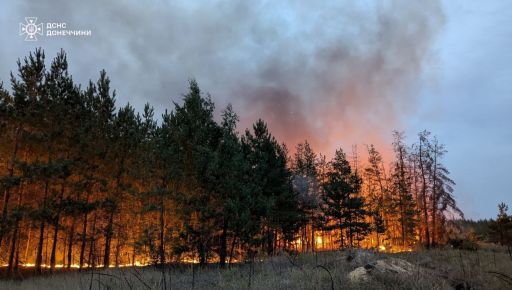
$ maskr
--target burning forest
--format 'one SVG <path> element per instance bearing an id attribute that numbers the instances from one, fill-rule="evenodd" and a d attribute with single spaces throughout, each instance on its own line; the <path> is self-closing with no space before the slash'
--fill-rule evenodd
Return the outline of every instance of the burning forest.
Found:
<path id="1" fill-rule="evenodd" d="M 86 269 L 176 263 L 217 263 L 221 266 L 284 252 L 315 252 L 351 248 L 363 248 L 386 252 L 404 252 L 446 244 L 452 219 L 463 216 L 455 202 L 453 181 L 443 162 L 447 150 L 440 140 L 428 131 L 419 132 L 410 145 L 402 132 L 393 132 L 392 153 L 384 159 L 376 146 L 368 145 L 358 150 L 337 149 L 333 152 L 316 152 L 306 140 L 296 145 L 277 140 L 264 120 L 259 119 L 247 129 L 239 127 L 239 117 L 231 105 L 222 110 L 219 119 L 215 114 L 215 105 L 209 95 L 202 92 L 195 80 L 190 81 L 188 90 L 180 102 L 172 103 L 162 116 L 156 116 L 150 103 L 139 113 L 130 104 L 117 108 L 115 92 L 106 73 L 102 71 L 98 80 L 83 86 L 75 83 L 69 72 L 66 56 L 63 50 L 48 64 L 42 49 L 37 49 L 18 63 L 18 72 L 11 74 L 10 87 L 3 83 L 0 92 L 0 211 L 0 262 L 10 274 L 31 267 L 38 273 L 63 268 Z"/>

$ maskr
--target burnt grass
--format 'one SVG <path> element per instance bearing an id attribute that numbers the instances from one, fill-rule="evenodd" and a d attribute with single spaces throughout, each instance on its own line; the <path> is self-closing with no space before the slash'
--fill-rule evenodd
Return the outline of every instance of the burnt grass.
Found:
<path id="1" fill-rule="evenodd" d="M 506 249 L 493 246 L 474 251 L 458 250 L 447 248 L 390 254 L 364 250 L 351 250 L 295 254 L 284 253 L 273 257 L 257 257 L 252 261 L 229 265 L 224 270 L 213 264 L 202 267 L 191 264 L 174 264 L 163 267 L 146 266 L 87 270 L 67 269 L 57 269 L 51 274 L 47 269 L 43 274 L 35 275 L 32 268 L 21 268 L 17 277 L 7 277 L 4 268 L 0 282 L 0 289 L 19 290 L 43 289 L 60 290 L 145 289 L 160 289 L 164 290 L 175 289 L 512 289 L 512 260 Z M 348 278 L 349 273 L 359 267 L 369 267 L 374 261 L 388 259 L 401 259 L 411 264 L 412 268 L 406 273 L 372 273 L 368 281 L 353 281 Z"/>

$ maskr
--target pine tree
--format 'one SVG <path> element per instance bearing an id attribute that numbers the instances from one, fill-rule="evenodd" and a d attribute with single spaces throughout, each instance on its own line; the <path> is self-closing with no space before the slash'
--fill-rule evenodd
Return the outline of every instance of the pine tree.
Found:
<path id="1" fill-rule="evenodd" d="M 420 218 L 424 232 L 424 243 L 427 247 L 434 246 L 443 238 L 442 235 L 445 231 L 443 222 L 437 222 L 446 218 L 444 216 L 448 210 L 462 217 L 463 213 L 457 206 L 453 195 L 455 182 L 449 176 L 449 172 L 446 167 L 442 164 L 442 159 L 447 152 L 444 145 L 440 144 L 436 137 L 432 137 L 430 132 L 425 130 L 419 133 L 419 142 L 413 145 L 414 153 L 413 151 L 410 158 L 413 166 L 413 179 L 414 191 L 418 198 L 419 208 L 421 212 Z"/>
<path id="2" fill-rule="evenodd" d="M 496 242 L 503 246 L 507 246 L 508 251 L 511 259 L 512 259 L 512 253 L 511 249 L 512 245 L 512 216 L 508 215 L 507 210 L 508 212 L 508 206 L 503 202 L 498 205 L 499 211 L 496 220 L 492 220 L 489 225 L 489 235 L 492 241 Z"/>
<path id="3" fill-rule="evenodd" d="M 221 126 L 222 134 L 221 139 L 215 152 L 215 162 L 214 169 L 211 173 L 212 180 L 209 183 L 213 186 L 212 191 L 216 193 L 215 204 L 217 225 L 220 229 L 219 234 L 219 245 L 218 249 L 220 266 L 224 268 L 228 254 L 228 240 L 230 235 L 233 243 L 237 237 L 237 232 L 240 225 L 235 222 L 243 216 L 246 210 L 243 201 L 243 195 L 247 194 L 243 184 L 247 182 L 245 176 L 247 169 L 240 139 L 236 130 L 238 118 L 231 105 L 228 105 L 226 109 L 222 112 L 222 119 Z"/>
<path id="4" fill-rule="evenodd" d="M 247 130 L 242 142 L 248 165 L 251 169 L 251 184 L 254 203 L 253 214 L 260 218 L 263 238 L 262 245 L 268 255 L 273 255 L 275 247 L 275 239 L 279 229 L 287 242 L 294 240 L 294 236 L 300 226 L 301 215 L 296 194 L 293 192 L 291 182 L 291 173 L 287 167 L 287 159 L 286 150 L 283 145 L 278 144 L 274 137 L 268 132 L 267 126 L 261 119 L 253 125 L 253 132 Z"/>
<path id="5" fill-rule="evenodd" d="M 22 119 L 23 127 L 19 127 L 21 131 L 20 136 L 31 150 L 25 154 L 25 159 L 17 162 L 22 179 L 25 179 L 30 187 L 42 186 L 41 195 L 33 197 L 39 202 L 32 205 L 30 217 L 39 224 L 39 231 L 35 264 L 36 271 L 41 274 L 43 259 L 43 246 L 46 233 L 49 229 L 49 224 L 54 226 L 53 242 L 55 245 L 58 228 L 55 213 L 59 211 L 59 192 L 58 188 L 62 188 L 62 179 L 69 175 L 66 158 L 61 154 L 61 144 L 65 130 L 60 122 L 62 120 L 63 106 L 67 98 L 71 99 L 75 91 L 71 80 L 67 75 L 67 62 L 62 51 L 52 63 L 51 71 L 46 71 L 44 61 L 44 54 L 41 50 L 37 50 L 25 58 L 23 64 L 18 61 L 19 79 L 11 75 L 11 80 L 15 102 L 22 104 L 28 110 L 19 115 Z M 11 246 L 11 253 L 15 248 Z"/>
<path id="6" fill-rule="evenodd" d="M 101 206 L 105 214 L 104 240 L 103 267 L 108 268 L 110 264 L 112 239 L 113 239 L 115 232 L 114 226 L 116 218 L 122 208 L 122 204 L 129 197 L 128 193 L 133 191 L 133 174 L 132 170 L 136 169 L 133 162 L 136 155 L 137 146 L 140 144 L 142 138 L 141 131 L 141 122 L 140 117 L 136 115 L 134 109 L 129 104 L 120 109 L 113 120 L 110 139 L 111 143 L 110 148 L 107 153 L 107 159 L 111 161 L 108 167 L 110 174 L 107 178 L 112 181 L 104 198 Z"/>
<path id="7" fill-rule="evenodd" d="M 6 170 L 1 178 L 1 190 L 3 197 L 2 210 L 0 220 L 0 249 L 2 248 L 4 237 L 10 230 L 9 211 L 12 198 L 13 192 L 21 183 L 21 176 L 17 174 L 16 165 L 21 159 L 21 157 L 24 153 L 24 145 L 30 142 L 27 137 L 32 128 L 37 126 L 38 122 L 36 115 L 39 109 L 38 101 L 42 96 L 44 92 L 45 72 L 44 53 L 41 49 L 37 49 L 34 53 L 30 53 L 22 62 L 18 59 L 18 74 L 16 78 L 11 72 L 12 97 L 2 88 L 1 95 L 2 111 L 7 114 L 1 116 L 2 135 L 7 142 L 2 142 L 2 151 L 5 152 L 5 159 L 7 166 Z"/>
<path id="8" fill-rule="evenodd" d="M 377 243 L 377 248 L 379 248 L 380 244 L 380 236 L 384 234 L 386 231 L 386 227 L 383 219 L 379 211 L 373 213 L 373 222 L 374 220 L 373 228 L 374 232 L 375 230 Z"/>
<path id="9" fill-rule="evenodd" d="M 429 223 L 429 201 L 430 191 L 428 183 L 429 174 L 429 170 L 431 163 L 431 158 L 429 149 L 430 145 L 428 137 L 429 139 L 430 132 L 424 130 L 418 134 L 419 138 L 418 146 L 414 146 L 418 149 L 415 155 L 419 169 L 418 173 L 420 182 L 420 200 L 422 215 L 421 214 L 423 226 L 425 232 L 424 234 L 425 244 L 428 249 L 431 245 L 431 233 Z"/>
<path id="10" fill-rule="evenodd" d="M 349 246 L 354 246 L 353 241 L 355 235 L 358 240 L 368 234 L 369 224 L 363 220 L 367 214 L 365 209 L 364 200 L 359 194 L 361 187 L 362 180 L 358 175 L 352 172 L 351 167 L 344 152 L 338 148 L 331 163 L 331 171 L 327 173 L 327 179 L 323 186 L 324 215 L 332 222 L 326 225 L 327 230 L 338 229 L 340 236 L 339 242 L 341 248 L 345 247 L 344 233 L 346 232 Z"/>
<path id="11" fill-rule="evenodd" d="M 404 246 L 413 243 L 416 223 L 416 204 L 412 195 L 411 182 L 408 166 L 406 162 L 408 153 L 404 141 L 404 134 L 396 131 L 393 133 L 394 137 L 393 147 L 395 155 L 395 160 L 393 163 L 391 178 L 393 202 L 393 207 L 398 214 L 398 218 L 399 222 L 401 239 L 400 244 Z"/>
<path id="12" fill-rule="evenodd" d="M 366 191 L 368 203 L 368 210 L 372 219 L 373 217 L 374 230 L 376 234 L 377 248 L 381 242 L 382 235 L 385 234 L 388 228 L 385 224 L 389 224 L 388 215 L 385 215 L 389 208 L 388 204 L 389 199 L 388 197 L 389 191 L 384 170 L 382 156 L 376 149 L 373 144 L 367 145 L 368 157 L 368 164 L 364 170 L 365 174 L 365 181 L 364 183 Z"/>
<path id="13" fill-rule="evenodd" d="M 445 212 L 449 210 L 463 218 L 463 214 L 456 204 L 456 202 L 453 195 L 455 183 L 449 176 L 450 172 L 441 161 L 447 151 L 444 145 L 439 143 L 438 139 L 435 136 L 430 142 L 431 159 L 429 171 L 430 171 L 432 200 L 431 204 L 432 226 L 432 243 L 434 246 L 438 244 L 442 237 L 442 233 L 445 232 L 442 222 L 436 222 L 439 220 L 443 220 Z"/>
<path id="14" fill-rule="evenodd" d="M 105 71 L 101 71 L 99 79 L 95 84 L 91 80 L 88 86 L 82 94 L 82 98 L 86 108 L 83 120 L 88 120 L 83 124 L 84 128 L 80 133 L 79 142 L 76 149 L 80 152 L 79 158 L 81 161 L 79 170 L 82 181 L 81 189 L 85 195 L 77 196 L 76 203 L 76 208 L 77 212 L 81 217 L 81 225 L 79 242 L 80 246 L 79 253 L 79 269 L 83 268 L 87 260 L 88 267 L 93 267 L 95 264 L 94 258 L 95 254 L 92 250 L 96 248 L 97 232 L 97 212 L 103 204 L 104 193 L 108 192 L 108 187 L 110 172 L 110 168 L 105 161 L 109 153 L 111 142 L 111 130 L 115 114 L 115 91 L 110 93 L 110 81 Z M 90 253 L 86 253 L 88 247 Z"/>
<path id="15" fill-rule="evenodd" d="M 166 249 L 165 245 L 168 239 L 166 232 L 169 202 L 176 179 L 173 169 L 176 165 L 174 157 L 175 145 L 169 142 L 167 128 L 168 114 L 163 115 L 164 122 L 160 128 L 154 118 L 154 109 L 148 104 L 146 104 L 143 111 L 141 126 L 141 142 L 137 148 L 135 161 L 139 169 L 134 173 L 141 189 L 137 192 L 142 208 L 140 214 L 149 218 L 148 222 L 138 225 L 145 229 L 136 233 L 131 233 L 136 237 L 137 250 L 142 250 L 146 245 L 149 250 L 154 263 L 163 266 L 166 262 Z"/>
<path id="16" fill-rule="evenodd" d="M 294 155 L 292 171 L 293 171 L 293 183 L 294 189 L 298 194 L 301 211 L 304 213 L 303 217 L 302 238 L 303 251 L 307 250 L 309 246 L 313 252 L 315 249 L 315 227 L 319 224 L 320 212 L 320 202 L 318 178 L 317 165 L 317 157 L 307 141 L 300 143 L 296 146 L 296 151 Z M 308 223 L 311 230 L 310 232 L 311 236 L 307 238 L 307 229 Z"/>
<path id="17" fill-rule="evenodd" d="M 175 110 L 170 117 L 173 128 L 173 141 L 180 147 L 178 152 L 180 166 L 183 170 L 182 190 L 186 194 L 179 194 L 175 198 L 185 205 L 178 212 L 183 222 L 184 235 L 188 236 L 188 244 L 194 245 L 199 255 L 199 264 L 204 265 L 207 261 L 214 232 L 214 221 L 215 211 L 212 200 L 215 197 L 210 183 L 212 170 L 214 168 L 215 152 L 222 132 L 220 128 L 213 120 L 214 105 L 209 96 L 203 97 L 196 81 L 191 81 L 188 94 L 184 96 L 182 105 L 175 104 Z"/>

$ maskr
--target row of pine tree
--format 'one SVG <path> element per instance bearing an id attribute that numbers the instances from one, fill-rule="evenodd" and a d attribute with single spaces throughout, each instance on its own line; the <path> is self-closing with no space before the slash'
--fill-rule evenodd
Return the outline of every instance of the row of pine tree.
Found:
<path id="1" fill-rule="evenodd" d="M 367 146 L 368 160 L 362 167 L 356 155 L 349 156 L 339 148 L 329 162 L 324 155 L 315 153 L 306 141 L 296 146 L 293 154 L 273 137 L 264 121 L 259 120 L 242 134 L 237 130 L 238 117 L 230 105 L 224 109 L 218 122 L 214 119 L 214 104 L 208 95 L 203 94 L 194 80 L 190 82 L 189 90 L 181 102 L 160 117 L 155 117 L 153 108 L 148 105 L 139 114 L 129 104 L 116 110 L 116 95 L 104 70 L 97 81 L 81 87 L 69 76 L 66 55 L 62 50 L 46 68 L 44 51 L 38 49 L 18 63 L 18 73 L 11 75 L 11 90 L 0 87 L 0 251 L 0 260 L 13 272 L 21 265 L 34 265 L 37 272 L 58 266 L 96 267 L 147 262 L 161 264 L 178 261 L 217 262 L 222 266 L 230 262 L 253 258 L 257 254 L 273 255 L 282 250 L 314 251 L 321 248 L 317 237 L 330 236 L 336 248 L 394 246 L 409 248 L 421 245 L 429 247 L 444 242 L 447 223 L 451 214 L 461 214 L 453 197 L 453 182 L 442 162 L 446 149 L 428 131 L 421 132 L 416 143 L 406 146 L 404 134 L 394 132 L 394 158 L 390 166 L 386 166 L 380 154 L 373 145 Z"/>

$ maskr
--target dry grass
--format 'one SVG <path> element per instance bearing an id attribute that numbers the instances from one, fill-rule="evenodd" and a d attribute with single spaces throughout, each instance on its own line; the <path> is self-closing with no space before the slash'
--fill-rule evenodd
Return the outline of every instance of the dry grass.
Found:
<path id="1" fill-rule="evenodd" d="M 130 268 L 61 273 L 50 276 L 32 277 L 22 280 L 0 280 L 0 289 L 18 290 L 44 289 L 61 290 L 138 289 L 314 289 L 455 289 L 512 289 L 512 261 L 506 252 L 487 249 L 473 252 L 454 250 L 433 250 L 409 253 L 381 254 L 358 250 L 354 260 L 347 261 L 348 252 L 329 252 L 306 254 L 295 256 L 284 255 L 270 258 L 264 261 L 233 266 L 228 269 L 219 269 L 214 266 L 203 268 L 188 266 L 173 266 L 163 271 L 151 267 L 145 268 Z M 415 273 L 401 274 L 374 274 L 369 282 L 350 283 L 346 275 L 355 268 L 379 259 L 384 259 L 390 256 L 406 260 L 415 266 Z"/>

